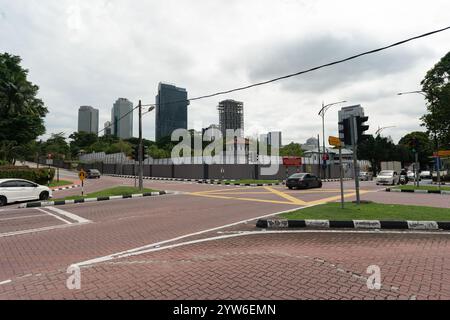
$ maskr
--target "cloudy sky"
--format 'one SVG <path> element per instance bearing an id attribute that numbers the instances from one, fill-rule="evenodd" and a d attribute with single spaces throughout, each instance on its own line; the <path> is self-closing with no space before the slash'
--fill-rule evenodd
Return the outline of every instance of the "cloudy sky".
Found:
<path id="1" fill-rule="evenodd" d="M 24 68 L 29 69 L 29 78 L 40 87 L 40 95 L 50 111 L 46 119 L 47 134 L 61 132 L 69 134 L 77 129 L 77 113 L 79 105 L 90 105 L 100 109 L 100 126 L 109 119 L 112 105 L 118 97 L 125 97 L 136 103 L 140 99 L 145 103 L 154 103 L 158 82 L 163 81 L 187 88 L 190 98 L 265 80 L 312 67 L 450 25 L 450 0 L 411 1 L 307 0 L 89 0 L 0 0 L 0 51 L 22 56 Z M 371 133 L 380 126 L 397 126 L 382 132 L 396 140 L 411 130 L 421 130 L 419 118 L 425 111 L 425 102 L 421 95 L 397 96 L 397 92 L 419 90 L 424 74 L 450 50 L 450 30 L 408 44 L 312 73 L 241 92 L 193 102 L 189 108 L 189 127 L 198 130 L 218 121 L 217 103 L 226 98 L 244 101 L 246 134 L 253 135 L 281 129 L 284 143 L 295 141 L 303 142 L 308 138 L 321 133 L 321 119 L 317 114 L 322 104 L 347 100 L 349 105 L 361 104 L 370 118 Z M 337 135 L 337 106 L 326 114 L 326 135 Z M 144 117 L 144 137 L 154 139 L 154 113 Z"/>

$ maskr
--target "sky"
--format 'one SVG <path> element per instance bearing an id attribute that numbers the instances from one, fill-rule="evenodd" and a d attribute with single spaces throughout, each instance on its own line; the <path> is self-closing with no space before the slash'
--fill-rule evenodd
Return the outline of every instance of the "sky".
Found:
<path id="1" fill-rule="evenodd" d="M 78 106 L 90 105 L 100 110 L 100 128 L 110 119 L 112 106 L 117 98 L 124 97 L 133 102 L 154 103 L 159 81 L 168 82 L 187 89 L 190 98 L 242 86 L 310 68 L 434 30 L 449 26 L 450 0 L 417 1 L 303 0 L 94 0 L 0 0 L 0 51 L 21 56 L 23 67 L 29 70 L 29 79 L 40 87 L 39 96 L 50 110 L 45 120 L 47 131 L 44 140 L 52 133 L 64 132 L 67 136 L 77 130 Z M 217 102 L 227 98 L 244 102 L 245 135 L 254 136 L 271 131 L 282 131 L 284 145 L 293 141 L 302 143 L 312 136 L 322 135 L 321 118 L 317 115 L 322 105 L 344 100 L 349 103 L 333 106 L 325 116 L 325 137 L 338 134 L 338 111 L 341 106 L 360 104 L 369 118 L 370 133 L 374 133 L 379 127 L 396 126 L 383 130 L 382 135 L 391 137 L 396 142 L 408 132 L 426 129 L 420 125 L 420 118 L 426 111 L 425 99 L 419 94 L 397 96 L 398 92 L 421 90 L 420 83 L 426 73 L 449 51 L 450 30 L 397 47 L 318 71 L 248 90 L 192 102 L 188 110 L 189 129 L 199 129 L 218 122 Z M 154 140 L 155 115 L 153 111 L 143 117 L 143 136 Z M 137 117 L 135 113 L 134 136 L 138 134 Z"/>

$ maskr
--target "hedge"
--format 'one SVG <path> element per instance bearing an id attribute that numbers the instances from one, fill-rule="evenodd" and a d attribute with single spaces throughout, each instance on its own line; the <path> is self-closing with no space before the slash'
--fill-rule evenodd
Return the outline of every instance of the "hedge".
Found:
<path id="1" fill-rule="evenodd" d="M 48 175 L 50 172 L 50 182 L 54 179 L 55 171 L 52 167 L 51 169 L 45 168 L 38 168 L 40 169 L 35 168 L 19 167 L 19 169 L 13 168 L 9 166 L 0 166 L 0 179 L 13 178 L 24 179 L 35 182 L 39 184 L 48 184 Z"/>

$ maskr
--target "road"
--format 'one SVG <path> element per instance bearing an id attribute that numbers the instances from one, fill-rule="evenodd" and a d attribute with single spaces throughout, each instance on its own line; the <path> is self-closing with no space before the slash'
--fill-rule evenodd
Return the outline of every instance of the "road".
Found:
<path id="1" fill-rule="evenodd" d="M 0 264 L 0 299 L 53 299 L 58 298 L 81 299 L 204 299 L 330 299 L 415 299 L 450 298 L 449 259 L 449 233 L 389 232 L 317 232 L 310 229 L 293 233 L 271 233 L 255 229 L 255 219 L 279 212 L 339 199 L 338 183 L 325 183 L 322 189 L 288 191 L 284 186 L 264 187 L 245 187 L 205 185 L 196 183 L 146 180 L 145 187 L 162 190 L 169 190 L 178 193 L 159 197 L 117 200 L 44 208 L 20 209 L 10 206 L 0 210 L 0 246 L 2 253 Z M 388 203 L 424 204 L 439 207 L 449 207 L 449 198 L 439 195 L 387 193 L 371 182 L 362 182 L 362 199 Z M 87 181 L 86 187 L 89 192 L 116 185 L 134 185 L 134 180 L 105 176 L 100 179 Z M 369 290 L 366 285 L 367 269 L 371 264 L 381 267 L 382 290 Z M 81 290 L 70 290 L 66 287 L 67 269 L 72 264 L 81 265 Z M 55 192 L 56 198 L 79 193 L 79 188 Z M 345 183 L 347 200 L 354 199 L 351 181 Z M 75 174 L 60 172 L 67 179 L 77 180 Z"/>

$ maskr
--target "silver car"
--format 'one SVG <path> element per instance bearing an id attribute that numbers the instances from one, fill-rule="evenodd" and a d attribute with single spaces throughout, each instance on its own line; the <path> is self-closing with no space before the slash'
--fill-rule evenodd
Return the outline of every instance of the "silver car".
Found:
<path id="1" fill-rule="evenodd" d="M 378 185 L 382 184 L 383 185 L 395 185 L 399 183 L 399 176 L 397 172 L 393 170 L 382 170 L 378 175 L 376 179 L 376 184 Z"/>

